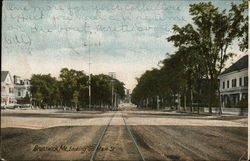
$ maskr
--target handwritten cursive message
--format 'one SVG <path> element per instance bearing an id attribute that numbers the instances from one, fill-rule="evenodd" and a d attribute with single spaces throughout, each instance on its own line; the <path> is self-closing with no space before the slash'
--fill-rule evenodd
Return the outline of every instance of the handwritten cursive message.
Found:
<path id="1" fill-rule="evenodd" d="M 68 47 L 73 44 L 75 48 L 87 46 L 81 44 L 88 44 L 89 33 L 100 33 L 119 37 L 119 33 L 125 33 L 142 34 L 155 32 L 170 33 L 172 32 L 171 28 L 168 24 L 171 22 L 176 23 L 182 22 L 186 20 L 182 13 L 182 6 L 178 5 L 172 5 L 167 1 L 132 1 L 129 3 L 126 1 L 114 1 L 110 0 L 102 1 L 63 1 L 59 0 L 49 1 L 29 1 L 6 0 L 3 4 L 3 47 L 7 49 L 21 49 L 29 51 L 50 48 Z M 99 39 L 96 41 L 91 44 L 101 44 Z"/>

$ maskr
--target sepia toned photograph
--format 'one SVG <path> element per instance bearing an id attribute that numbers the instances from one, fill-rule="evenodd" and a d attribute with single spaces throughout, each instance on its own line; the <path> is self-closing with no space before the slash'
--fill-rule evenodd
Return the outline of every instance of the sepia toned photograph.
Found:
<path id="1" fill-rule="evenodd" d="M 2 0 L 1 39 L 1 124 L 0 156 L 1 161 L 108 161 L 248 161 L 250 157 L 248 150 L 250 146 L 248 135 L 248 30 L 249 1 L 245 0 Z"/>

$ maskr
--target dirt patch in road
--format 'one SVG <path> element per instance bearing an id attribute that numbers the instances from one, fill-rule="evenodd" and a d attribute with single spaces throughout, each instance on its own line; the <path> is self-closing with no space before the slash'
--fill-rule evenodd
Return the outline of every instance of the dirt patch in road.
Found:
<path id="1" fill-rule="evenodd" d="M 101 148 L 98 150 L 96 155 L 95 160 L 123 160 L 140 161 L 141 159 L 139 154 L 131 138 L 130 137 L 128 132 L 125 126 L 118 126 L 114 125 L 109 127 L 108 128 L 108 129 L 104 136 L 104 137 L 100 145 Z M 108 150 L 102 150 L 103 148 Z"/>
<path id="2" fill-rule="evenodd" d="M 147 156 L 146 158 L 154 158 L 160 160 L 221 160 L 225 161 L 238 160 L 247 150 L 247 128 L 241 127 L 212 127 L 178 126 L 132 126 L 133 134 L 139 137 L 135 137 L 137 142 L 138 142 L 143 154 Z M 149 153 L 148 146 L 150 149 L 154 149 L 157 153 Z M 246 155 L 242 158 L 246 160 Z"/>
<path id="3" fill-rule="evenodd" d="M 26 117 L 35 118 L 37 117 L 42 118 L 60 118 L 77 119 L 86 119 L 102 117 L 109 117 L 111 116 L 107 114 L 85 113 L 54 113 L 31 113 L 27 112 L 29 113 L 2 113 L 2 116 L 15 117 L 23 117 L 28 118 Z"/>
<path id="4" fill-rule="evenodd" d="M 139 136 L 139 134 L 134 132 L 133 135 L 133 136 L 136 140 L 136 141 L 139 145 L 145 149 L 150 150 L 148 151 L 152 151 L 154 150 L 150 148 L 148 144 L 147 144 L 143 138 L 144 137 Z"/>
<path id="5" fill-rule="evenodd" d="M 138 145 L 140 150 L 141 150 L 142 154 L 146 160 L 157 161 L 164 160 L 164 158 L 165 158 L 163 154 L 155 149 L 152 145 L 152 142 L 150 140 L 146 140 L 146 137 L 145 139 L 144 134 L 139 134 L 141 133 L 135 132 L 131 127 L 132 131 L 131 129 L 132 134 L 136 141 Z"/>
<path id="6" fill-rule="evenodd" d="M 247 118 L 227 116 L 223 117 L 202 115 L 200 116 L 187 114 L 183 115 L 158 111 L 157 112 L 149 111 L 124 111 L 126 121 L 129 126 L 134 137 L 145 159 L 150 161 L 159 160 L 221 160 L 225 161 L 238 160 L 247 150 Z M 2 157 L 8 160 L 12 159 L 35 160 L 89 160 L 92 153 L 105 125 L 107 124 L 113 114 L 112 112 L 104 112 L 69 113 L 50 111 L 17 111 L 5 111 L 5 113 L 12 113 L 3 115 L 1 124 L 3 128 L 1 130 L 2 142 L 1 153 Z M 118 113 L 113 119 L 109 130 L 100 147 L 97 159 L 110 160 L 139 160 L 137 151 L 124 125 L 122 115 Z M 90 119 L 80 119 L 85 116 Z M 18 128 L 20 127 L 26 127 L 32 129 Z M 242 159 L 246 159 L 245 155 Z"/>
<path id="7" fill-rule="evenodd" d="M 1 129 L 2 135 L 2 148 L 1 146 L 2 157 L 8 160 L 18 159 L 19 160 L 67 160 L 80 160 L 89 159 L 96 144 L 98 138 L 103 128 L 102 126 L 72 127 L 68 126 L 66 127 L 56 127 L 38 130 L 18 128 L 5 128 Z"/>

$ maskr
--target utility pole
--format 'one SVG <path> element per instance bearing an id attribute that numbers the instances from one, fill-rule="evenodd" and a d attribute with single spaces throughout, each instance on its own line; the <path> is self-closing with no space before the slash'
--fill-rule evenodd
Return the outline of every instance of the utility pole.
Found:
<path id="1" fill-rule="evenodd" d="M 112 89 L 111 94 L 111 107 L 114 107 L 114 98 L 113 100 L 114 92 L 114 87 L 113 82 L 116 77 L 116 73 L 114 72 L 109 72 L 109 74 L 112 78 L 111 83 L 112 88 L 111 86 Z"/>
<path id="2" fill-rule="evenodd" d="M 90 56 L 90 38 L 91 32 L 89 32 L 89 41 L 88 48 L 89 62 L 89 78 L 88 82 L 89 88 L 89 108 L 91 108 L 91 73 L 90 68 L 91 64 L 90 59 L 91 61 Z"/>
<path id="3" fill-rule="evenodd" d="M 115 100 L 114 106 L 117 107 L 117 94 L 115 92 L 115 99 L 114 102 Z"/>
<path id="4" fill-rule="evenodd" d="M 111 97 L 111 107 L 113 107 L 113 100 L 114 102 L 113 97 L 114 89 L 113 84 L 113 80 L 110 82 L 112 83 L 112 87 L 110 88 L 112 88 Z"/>

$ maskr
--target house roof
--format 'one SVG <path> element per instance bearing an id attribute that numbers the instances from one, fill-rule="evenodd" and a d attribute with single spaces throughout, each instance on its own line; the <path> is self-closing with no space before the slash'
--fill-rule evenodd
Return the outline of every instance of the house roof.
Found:
<path id="1" fill-rule="evenodd" d="M 9 73 L 9 71 L 1 71 L 1 82 L 4 82 L 6 78 Z"/>
<path id="2" fill-rule="evenodd" d="M 229 73 L 236 71 L 239 71 L 243 69 L 248 68 L 248 55 L 246 55 L 244 56 L 238 60 L 238 61 L 231 65 L 231 66 L 221 73 L 221 75 Z"/>

